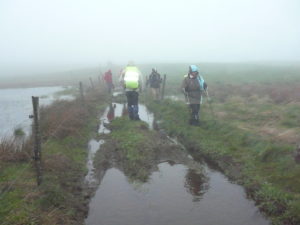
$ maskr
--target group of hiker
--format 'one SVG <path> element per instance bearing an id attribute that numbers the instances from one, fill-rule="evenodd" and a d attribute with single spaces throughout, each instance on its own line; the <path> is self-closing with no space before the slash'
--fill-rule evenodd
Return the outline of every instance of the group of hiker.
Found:
<path id="1" fill-rule="evenodd" d="M 202 102 L 202 97 L 203 93 L 207 94 L 207 84 L 199 73 L 199 68 L 195 65 L 190 65 L 188 69 L 188 73 L 184 75 L 181 87 L 183 93 L 190 110 L 190 114 L 189 125 L 199 126 L 199 119 L 200 105 Z M 138 112 L 139 112 L 138 103 L 139 95 L 142 91 L 142 74 L 140 70 L 131 62 L 120 72 L 119 82 L 125 92 L 127 99 L 127 107 L 129 118 L 132 120 L 140 120 Z M 146 83 L 146 87 L 150 87 L 152 95 L 154 101 L 160 101 L 160 91 L 162 80 L 161 76 L 158 72 L 156 68 L 152 68 L 151 74 L 147 78 Z M 107 86 L 108 92 L 111 93 L 114 88 L 114 85 L 112 79 L 112 74 L 111 69 L 104 73 L 103 79 Z"/>

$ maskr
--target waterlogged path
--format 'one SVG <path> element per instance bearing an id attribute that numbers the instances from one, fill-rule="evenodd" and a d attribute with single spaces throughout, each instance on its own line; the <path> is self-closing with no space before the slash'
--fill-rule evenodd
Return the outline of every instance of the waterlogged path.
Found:
<path id="1" fill-rule="evenodd" d="M 103 139 L 97 142 L 93 139 L 90 143 L 90 159 L 88 165 L 90 171 L 86 179 L 90 184 L 96 185 L 96 192 L 89 205 L 89 212 L 85 225 L 181 225 L 185 224 L 192 225 L 266 225 L 270 224 L 261 214 L 255 206 L 252 200 L 247 199 L 245 191 L 241 186 L 231 183 L 224 175 L 210 167 L 204 162 L 197 161 L 183 149 L 178 145 L 172 148 L 158 150 L 149 170 L 151 174 L 147 182 L 134 181 L 125 175 L 117 161 L 111 163 L 111 166 L 96 172 L 91 164 L 94 154 L 98 151 L 105 151 L 100 147 L 104 143 Z M 117 116 L 126 115 L 126 106 L 121 104 L 112 104 L 106 111 L 102 117 L 99 132 L 109 135 L 109 131 L 105 126 L 104 122 L 108 122 Z M 154 116 L 144 106 L 140 106 L 141 118 L 143 120 L 153 127 Z M 165 139 L 172 145 L 176 144 L 175 140 Z M 112 161 L 117 160 L 112 157 Z"/>

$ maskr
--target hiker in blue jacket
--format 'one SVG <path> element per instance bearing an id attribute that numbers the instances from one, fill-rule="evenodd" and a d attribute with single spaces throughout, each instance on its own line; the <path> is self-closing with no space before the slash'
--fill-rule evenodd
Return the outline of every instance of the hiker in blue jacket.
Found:
<path id="1" fill-rule="evenodd" d="M 190 65 L 189 68 L 188 74 L 184 76 L 184 79 L 181 87 L 186 99 L 187 103 L 188 104 L 191 111 L 191 116 L 189 122 L 190 125 L 195 125 L 195 126 L 199 125 L 199 117 L 200 105 L 202 97 L 203 92 L 205 92 L 207 88 L 207 85 L 203 78 L 199 74 L 199 70 L 197 66 L 195 65 Z"/>

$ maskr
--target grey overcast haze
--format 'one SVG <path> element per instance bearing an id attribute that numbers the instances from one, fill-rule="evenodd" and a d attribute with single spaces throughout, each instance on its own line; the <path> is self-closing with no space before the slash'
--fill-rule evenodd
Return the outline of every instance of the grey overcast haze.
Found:
<path id="1" fill-rule="evenodd" d="M 232 62 L 255 61 L 300 61 L 300 0 L 153 0 L 149 1 L 133 0 L 0 0 L 0 65 L 3 71 L 31 67 L 78 67 L 96 66 L 109 61 L 124 64 L 129 60 L 133 60 L 137 63 L 172 62 Z M 0 76 L 6 73 L 0 72 Z"/>

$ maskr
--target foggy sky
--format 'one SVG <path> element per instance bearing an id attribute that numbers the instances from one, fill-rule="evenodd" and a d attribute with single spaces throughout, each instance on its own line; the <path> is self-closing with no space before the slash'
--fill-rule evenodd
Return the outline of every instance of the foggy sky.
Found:
<path id="1" fill-rule="evenodd" d="M 280 60 L 291 61 L 300 60 L 300 0 L 172 0 L 153 0 L 149 1 L 135 0 L 0 0 L 0 66 L 35 65 L 58 65 L 62 64 L 75 65 L 96 65 L 110 61 L 118 63 L 126 63 L 129 59 L 138 62 L 185 62 L 238 61 Z"/>

